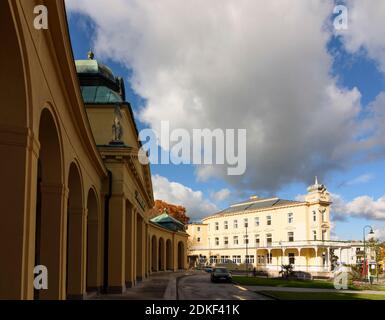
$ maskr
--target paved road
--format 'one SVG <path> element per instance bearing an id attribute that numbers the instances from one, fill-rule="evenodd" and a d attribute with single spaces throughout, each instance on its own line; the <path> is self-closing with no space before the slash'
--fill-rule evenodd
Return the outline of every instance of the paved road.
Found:
<path id="1" fill-rule="evenodd" d="M 111 294 L 95 296 L 89 296 L 88 299 L 107 300 L 197 300 L 271 300 L 268 298 L 244 287 L 229 283 L 211 283 L 209 274 L 197 271 L 188 272 L 164 272 L 152 274 L 150 278 L 138 283 L 136 287 L 128 289 L 124 294 Z"/>
<path id="2" fill-rule="evenodd" d="M 209 274 L 205 273 L 197 273 L 179 278 L 177 282 L 178 286 L 178 299 L 181 300 L 269 300 L 267 297 L 248 290 L 244 287 L 229 283 L 211 283 Z"/>

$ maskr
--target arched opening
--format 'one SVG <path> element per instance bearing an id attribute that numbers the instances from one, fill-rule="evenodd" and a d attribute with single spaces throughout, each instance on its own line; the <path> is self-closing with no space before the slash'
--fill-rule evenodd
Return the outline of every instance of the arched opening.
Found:
<path id="1" fill-rule="evenodd" d="M 172 244 L 170 239 L 169 238 L 166 242 L 166 269 L 169 270 L 173 270 L 172 259 L 173 256 L 172 251 Z"/>
<path id="2" fill-rule="evenodd" d="M 151 267 L 153 272 L 158 271 L 158 251 L 157 240 L 155 235 L 152 236 L 151 245 L 151 257 L 152 265 Z"/>
<path id="3" fill-rule="evenodd" d="M 100 254 L 101 241 L 100 232 L 100 223 L 99 212 L 100 212 L 97 198 L 94 190 L 90 189 L 88 194 L 87 205 L 88 214 L 87 217 L 87 273 L 86 277 L 87 287 L 87 292 L 96 292 L 100 291 L 101 282 L 100 281 L 100 263 L 101 265 Z"/>
<path id="4" fill-rule="evenodd" d="M 158 270 L 163 271 L 165 270 L 165 246 L 164 239 L 161 237 L 159 240 L 159 246 L 158 263 Z"/>
<path id="5" fill-rule="evenodd" d="M 80 299 L 84 298 L 85 292 L 85 285 L 86 263 L 85 259 L 86 241 L 86 220 L 83 202 L 83 192 L 81 176 L 78 168 L 73 162 L 70 167 L 68 182 L 69 196 L 68 203 L 67 226 L 67 299 Z"/>
<path id="6" fill-rule="evenodd" d="M 61 298 L 63 282 L 61 276 L 63 272 L 62 258 L 64 253 L 62 249 L 62 240 L 61 238 L 63 227 L 62 223 L 64 198 L 63 193 L 61 152 L 58 132 L 53 117 L 48 109 L 44 109 L 41 114 L 39 132 L 39 141 L 41 145 L 39 155 L 37 175 L 36 212 L 35 239 L 35 265 L 42 265 L 46 266 L 49 272 L 49 281 L 48 290 L 34 291 L 34 299 L 57 299 Z"/>
<path id="7" fill-rule="evenodd" d="M 178 269 L 180 270 L 185 269 L 185 260 L 184 255 L 185 257 L 184 251 L 184 247 L 183 242 L 180 241 L 178 244 Z"/>
<path id="8" fill-rule="evenodd" d="M 1 104 L 0 113 L 0 124 L 19 128 L 28 127 L 27 103 L 26 86 L 26 73 L 23 67 L 24 63 L 22 56 L 22 48 L 20 47 L 19 36 L 22 37 L 22 34 L 18 34 L 16 23 L 13 19 L 14 15 L 10 6 L 13 6 L 12 1 L 0 1 L 0 26 L 2 47 L 7 49 L 0 52 L 0 86 L 1 84 L 0 97 Z"/>

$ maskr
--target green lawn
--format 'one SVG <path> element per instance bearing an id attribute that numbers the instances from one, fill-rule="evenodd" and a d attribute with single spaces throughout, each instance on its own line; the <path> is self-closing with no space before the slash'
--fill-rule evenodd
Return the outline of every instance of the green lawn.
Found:
<path id="1" fill-rule="evenodd" d="M 233 281 L 241 285 L 269 286 L 280 287 L 286 287 L 309 288 L 333 289 L 334 289 L 334 285 L 332 282 L 323 280 L 292 280 L 265 278 L 251 277 L 243 276 L 239 276 L 233 275 Z"/>
<path id="2" fill-rule="evenodd" d="M 263 291 L 259 293 L 265 294 L 276 299 L 281 300 L 385 300 L 385 295 L 370 294 L 352 293 L 346 293 L 316 292 L 291 292 L 269 291 Z"/>

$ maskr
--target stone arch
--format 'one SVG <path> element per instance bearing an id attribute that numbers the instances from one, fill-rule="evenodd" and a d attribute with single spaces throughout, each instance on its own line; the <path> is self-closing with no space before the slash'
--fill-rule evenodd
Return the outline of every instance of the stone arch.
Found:
<path id="1" fill-rule="evenodd" d="M 297 248 L 285 248 L 284 255 L 286 260 L 286 264 L 292 264 L 296 267 L 299 267 L 301 262 L 300 259 L 300 250 Z M 290 255 L 292 255 L 292 259 L 294 260 L 294 264 L 290 259 Z"/>
<path id="2" fill-rule="evenodd" d="M 167 239 L 166 244 L 166 269 L 169 270 L 173 270 L 173 265 L 172 261 L 173 261 L 172 247 L 172 243 L 170 239 Z"/>
<path id="3" fill-rule="evenodd" d="M 60 134 L 55 122 L 54 118 L 49 108 L 44 108 L 41 113 L 39 124 L 39 135 L 38 137 L 40 145 L 37 174 L 36 201 L 35 246 L 35 265 L 43 265 L 47 267 L 49 271 L 50 278 L 48 290 L 34 292 L 34 299 L 57 299 L 62 297 L 63 283 L 61 276 L 64 272 L 62 263 L 63 251 L 63 241 L 61 237 L 63 233 L 63 223 L 65 199 L 65 189 L 63 183 L 63 175 L 62 150 L 60 140 Z"/>
<path id="4" fill-rule="evenodd" d="M 16 4 L 12 3 L 14 1 L 0 1 L 0 30 L 2 30 L 2 47 L 7 49 L 1 51 L 0 62 L 0 71 L 1 69 L 0 82 L 1 87 L 0 94 L 0 101 L 2 101 L 2 106 L 0 109 L 0 123 L 5 126 L 6 124 L 20 128 L 30 127 L 31 123 L 31 113 L 27 90 L 28 76 L 30 72 L 26 72 L 27 62 L 24 52 L 26 52 L 21 27 L 19 28 L 20 21 L 16 20 L 18 15 L 13 12 L 17 11 Z"/>
<path id="5" fill-rule="evenodd" d="M 157 239 L 155 235 L 153 235 L 151 239 L 151 270 L 154 271 L 158 271 L 158 243 Z"/>
<path id="6" fill-rule="evenodd" d="M 185 269 L 185 260 L 184 255 L 185 257 L 184 249 L 184 245 L 182 241 L 179 241 L 178 244 L 178 249 L 177 247 L 178 253 L 178 269 L 183 270 L 181 269 Z"/>
<path id="7" fill-rule="evenodd" d="M 101 261 L 100 257 L 101 243 L 101 237 L 100 226 L 101 222 L 100 211 L 100 207 L 97 195 L 94 188 L 91 188 L 88 193 L 87 202 L 87 246 L 87 259 L 86 263 L 87 267 L 86 280 L 86 284 L 87 292 L 100 291 L 101 281 Z"/>
<path id="8" fill-rule="evenodd" d="M 85 259 L 86 243 L 86 213 L 84 205 L 83 192 L 83 183 L 80 169 L 76 162 L 72 162 L 70 166 L 68 178 L 68 200 L 67 223 L 67 272 L 66 276 L 67 282 L 67 298 L 72 299 L 80 299 L 84 298 L 86 281 L 86 263 Z"/>
<path id="9" fill-rule="evenodd" d="M 158 250 L 159 250 L 158 257 L 158 270 L 163 271 L 165 270 L 165 242 L 163 238 L 164 237 L 160 237 L 159 239 L 159 243 Z"/>

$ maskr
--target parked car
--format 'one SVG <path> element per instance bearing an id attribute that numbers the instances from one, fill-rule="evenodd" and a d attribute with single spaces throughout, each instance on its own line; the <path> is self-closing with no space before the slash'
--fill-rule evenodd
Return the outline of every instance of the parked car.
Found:
<path id="1" fill-rule="evenodd" d="M 210 273 L 214 270 L 213 269 L 212 267 L 205 267 L 204 270 L 205 272 Z"/>
<path id="2" fill-rule="evenodd" d="M 231 272 L 229 272 L 227 268 L 221 267 L 217 268 L 214 268 L 211 274 L 211 281 L 213 282 L 222 281 L 226 281 L 230 282 L 232 281 L 232 277 Z"/>

